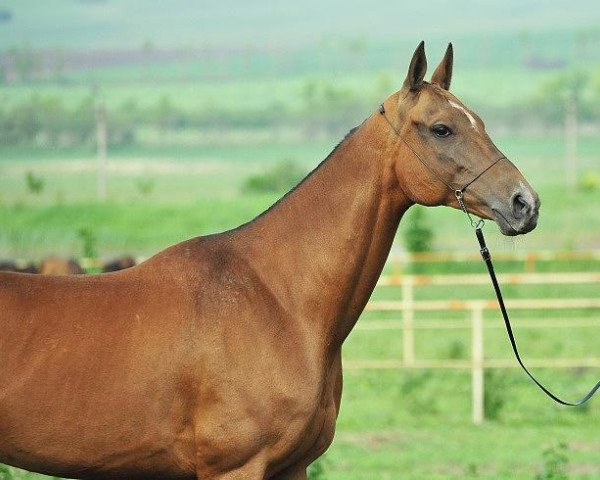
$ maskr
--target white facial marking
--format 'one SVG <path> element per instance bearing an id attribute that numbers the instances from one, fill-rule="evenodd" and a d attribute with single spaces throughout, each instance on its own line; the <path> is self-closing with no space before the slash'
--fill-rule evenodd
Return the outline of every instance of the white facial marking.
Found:
<path id="1" fill-rule="evenodd" d="M 462 106 L 451 100 L 448 100 L 449 104 L 453 107 L 461 111 L 466 115 L 470 122 L 473 129 L 477 130 L 477 125 L 475 120 L 473 116 Z"/>

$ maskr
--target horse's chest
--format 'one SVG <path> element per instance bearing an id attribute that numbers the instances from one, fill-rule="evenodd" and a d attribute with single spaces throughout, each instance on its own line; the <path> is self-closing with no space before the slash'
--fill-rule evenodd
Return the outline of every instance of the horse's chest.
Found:
<path id="1" fill-rule="evenodd" d="M 312 461 L 324 452 L 333 439 L 337 414 L 336 402 L 326 396 L 313 404 L 304 403 L 299 401 L 296 409 L 289 409 L 287 414 L 280 414 L 279 419 L 271 423 L 269 431 L 278 440 L 268 447 L 269 454 L 274 470 L 305 459 Z"/>
<path id="2" fill-rule="evenodd" d="M 335 393 L 339 390 L 334 383 L 340 381 L 341 377 L 325 374 L 326 378 L 308 375 L 292 383 L 287 379 L 278 384 L 273 381 L 254 385 L 254 389 L 232 392 L 220 397 L 220 401 L 210 409 L 210 415 L 200 419 L 197 438 L 200 455 L 208 463 L 219 464 L 219 468 L 226 468 L 229 463 L 235 464 L 244 463 L 255 457 L 263 457 L 269 473 L 267 477 L 282 471 L 298 462 L 309 463 L 323 453 L 333 439 L 338 402 Z"/>
<path id="3" fill-rule="evenodd" d="M 287 464 L 302 460 L 312 461 L 324 452 L 333 440 L 339 402 L 339 393 L 341 389 L 341 372 L 336 369 L 335 375 L 330 372 L 320 390 L 312 395 L 299 395 L 288 407 L 280 411 L 280 420 L 271 424 L 272 432 L 276 435 L 280 435 L 280 440 L 270 448 L 274 462 Z"/>

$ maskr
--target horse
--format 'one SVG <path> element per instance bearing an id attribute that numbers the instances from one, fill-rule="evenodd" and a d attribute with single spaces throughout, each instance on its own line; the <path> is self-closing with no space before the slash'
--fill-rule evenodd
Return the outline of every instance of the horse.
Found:
<path id="1" fill-rule="evenodd" d="M 220 480 L 255 479 L 307 479 L 307 466 L 322 454 L 332 442 L 342 394 L 342 346 L 364 308 L 382 270 L 402 215 L 413 205 L 461 207 L 461 201 L 470 214 L 495 221 L 504 235 L 524 234 L 536 227 L 540 203 L 538 195 L 518 170 L 491 141 L 480 118 L 449 92 L 454 57 L 451 43 L 429 82 L 425 80 L 427 63 L 423 41 L 413 54 L 404 84 L 359 126 L 351 131 L 318 167 L 267 211 L 231 231 L 194 238 L 174 245 L 130 269 L 98 275 L 49 277 L 4 273 L 0 274 L 0 462 L 51 475 L 89 479 L 187 479 Z"/>
<path id="2" fill-rule="evenodd" d="M 38 273 L 38 270 L 34 264 L 30 262 L 26 263 L 20 263 L 10 260 L 0 260 L 0 271 L 16 272 L 25 273 Z"/>
<path id="3" fill-rule="evenodd" d="M 76 260 L 70 259 L 66 260 L 57 256 L 48 256 L 43 258 L 40 264 L 38 273 L 45 275 L 78 275 L 85 274 L 85 272 L 77 262 Z"/>
<path id="4" fill-rule="evenodd" d="M 136 261 L 133 257 L 129 256 L 122 256 L 124 257 L 119 257 L 106 262 L 102 268 L 102 272 L 104 273 L 117 271 L 125 269 L 130 268 L 136 265 Z"/>

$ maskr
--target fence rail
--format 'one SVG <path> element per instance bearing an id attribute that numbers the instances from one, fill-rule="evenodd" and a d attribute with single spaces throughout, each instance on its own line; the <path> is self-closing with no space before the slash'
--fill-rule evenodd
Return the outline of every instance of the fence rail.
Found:
<path id="1" fill-rule="evenodd" d="M 516 262 L 523 262 L 525 265 L 525 271 L 530 272 L 534 271 L 537 263 L 542 262 L 585 261 L 600 261 L 600 250 L 590 250 L 586 251 L 547 251 L 525 252 L 498 252 L 494 253 L 494 259 L 499 261 Z M 454 262 L 477 261 L 481 260 L 480 256 L 478 252 L 434 252 L 412 253 L 407 252 L 403 254 L 396 254 L 392 256 L 388 260 L 391 266 L 399 269 L 409 263 L 445 263 Z"/>
<path id="2" fill-rule="evenodd" d="M 519 366 L 514 359 L 500 359 L 484 358 L 484 310 L 498 310 L 497 300 L 415 300 L 414 290 L 418 287 L 459 285 L 463 286 L 488 284 L 489 278 L 485 275 L 407 275 L 397 276 L 382 276 L 377 287 L 400 287 L 400 299 L 372 301 L 368 303 L 365 310 L 371 312 L 401 312 L 401 319 L 360 321 L 357 330 L 401 330 L 403 334 L 403 350 L 402 359 L 345 361 L 345 366 L 350 369 L 402 369 L 406 368 L 429 369 L 470 369 L 472 378 L 472 419 L 475 424 L 481 424 L 484 420 L 484 370 L 488 368 L 515 368 Z M 416 329 L 471 329 L 471 360 L 438 360 L 416 359 L 413 334 Z M 553 274 L 531 273 L 499 275 L 500 284 L 515 285 L 600 284 L 600 272 L 587 273 L 567 273 Z M 539 310 L 543 311 L 580 310 L 600 310 L 600 294 L 598 298 L 518 299 L 505 301 L 509 310 Z M 542 320 L 529 319 L 519 322 L 519 328 L 600 327 L 600 317 L 596 319 L 577 317 L 568 320 L 546 317 Z M 551 368 L 600 368 L 600 358 L 568 358 L 546 359 L 527 359 L 527 364 L 532 367 Z M 469 320 L 462 321 L 422 320 L 415 324 L 415 312 L 433 312 L 438 311 L 463 311 L 469 315 Z M 491 328 L 500 328 L 503 324 L 496 324 Z"/>

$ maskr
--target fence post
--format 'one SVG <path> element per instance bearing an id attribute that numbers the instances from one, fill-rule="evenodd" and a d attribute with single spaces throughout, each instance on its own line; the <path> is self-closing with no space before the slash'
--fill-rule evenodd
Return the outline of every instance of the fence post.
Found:
<path id="1" fill-rule="evenodd" d="M 412 276 L 404 276 L 402 281 L 403 315 L 403 358 L 404 366 L 409 367 L 414 366 L 414 315 L 413 304 L 414 300 L 413 295 L 413 284 L 414 284 Z"/>
<path id="2" fill-rule="evenodd" d="M 472 306 L 471 313 L 472 341 L 472 420 L 475 425 L 479 425 L 483 423 L 484 419 L 484 370 L 483 366 L 484 356 L 483 333 L 483 305 L 476 303 Z"/>
<path id="3" fill-rule="evenodd" d="M 106 200 L 107 196 L 107 149 L 108 139 L 107 118 L 106 107 L 103 101 L 99 101 L 96 106 L 96 129 L 97 151 L 97 195 L 100 200 Z"/>

